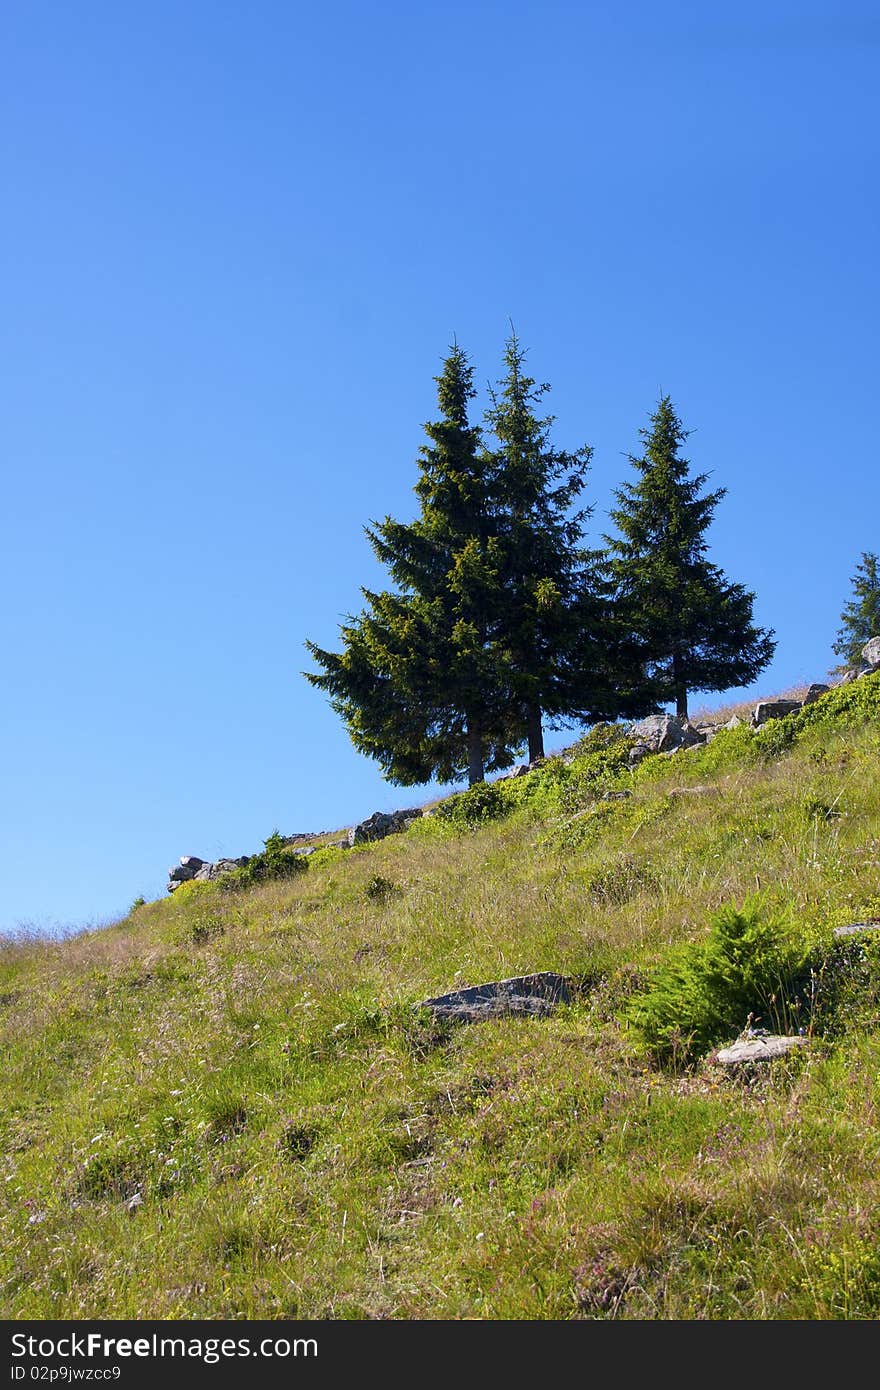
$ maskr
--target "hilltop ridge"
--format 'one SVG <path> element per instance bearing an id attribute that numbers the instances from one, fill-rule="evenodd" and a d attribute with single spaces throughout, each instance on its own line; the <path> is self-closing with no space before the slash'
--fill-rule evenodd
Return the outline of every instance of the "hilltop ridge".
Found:
<path id="1" fill-rule="evenodd" d="M 687 751 L 632 759 L 633 740 L 610 726 L 527 774 L 453 795 L 400 833 L 347 849 L 320 845 L 291 876 L 185 884 L 112 927 L 70 940 L 8 944 L 0 954 L 0 1019 L 4 1040 L 0 1307 L 14 1317 L 874 1318 L 880 1314 L 877 1087 L 880 1070 L 880 960 L 872 931 L 835 939 L 834 930 L 880 918 L 880 672 L 871 672 L 778 720 L 723 729 Z M 553 1010 L 461 1023 L 418 1009 L 423 1000 L 487 981 L 546 973 L 568 982 Z M 774 1063 L 722 1067 L 716 1048 L 756 1026 L 809 1040 Z M 738 989 L 731 1015 L 704 967 L 722 956 Z M 669 997 L 682 1027 L 663 1033 Z"/>

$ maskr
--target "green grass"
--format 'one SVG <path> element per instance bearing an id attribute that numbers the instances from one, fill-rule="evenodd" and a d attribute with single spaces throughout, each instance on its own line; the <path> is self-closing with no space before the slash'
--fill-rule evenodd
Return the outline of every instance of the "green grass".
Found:
<path id="1" fill-rule="evenodd" d="M 3 1035 L 0 1185 L 0 1316 L 15 1317 L 772 1318 L 880 1317 L 880 971 L 871 948 L 832 949 L 833 926 L 880 913 L 880 677 L 834 692 L 781 726 L 724 732 L 705 748 L 627 768 L 627 744 L 606 731 L 530 776 L 461 798 L 400 836 L 350 851 L 321 848 L 295 876 L 235 886 L 184 884 L 170 899 L 139 906 L 119 925 L 66 941 L 9 943 L 0 953 L 0 1025 Z M 678 1069 L 657 1065 L 631 1021 L 667 966 L 710 943 L 713 920 L 757 895 L 784 951 L 801 947 L 839 979 L 834 1006 L 809 1020 L 810 1048 L 752 1076 L 734 1076 L 695 1057 Z M 411 1006 L 456 985 L 548 968 L 580 982 L 574 1001 L 548 1018 L 438 1027 Z"/>

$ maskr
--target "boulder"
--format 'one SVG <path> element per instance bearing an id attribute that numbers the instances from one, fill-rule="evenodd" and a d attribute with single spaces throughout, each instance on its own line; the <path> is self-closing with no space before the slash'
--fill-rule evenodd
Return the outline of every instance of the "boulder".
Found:
<path id="1" fill-rule="evenodd" d="M 647 744 L 641 743 L 635 745 L 630 751 L 628 755 L 628 762 L 631 767 L 638 765 L 645 757 L 651 754 L 652 750 Z"/>
<path id="2" fill-rule="evenodd" d="M 830 687 L 826 684 L 820 683 L 814 683 L 809 686 L 803 701 L 804 705 L 808 705 L 812 703 L 829 691 Z"/>
<path id="3" fill-rule="evenodd" d="M 169 885 L 176 887 L 179 883 L 189 881 L 195 878 L 197 870 L 188 866 L 182 862 L 169 871 Z"/>
<path id="4" fill-rule="evenodd" d="M 506 771 L 499 776 L 497 780 L 500 781 L 513 780 L 525 775 L 530 771 L 530 766 L 523 764 L 514 767 Z"/>
<path id="5" fill-rule="evenodd" d="M 694 745 L 701 741 L 688 723 L 668 714 L 649 716 L 634 725 L 630 731 L 631 736 L 636 740 L 636 746 L 644 746 L 652 753 L 667 752 Z"/>
<path id="6" fill-rule="evenodd" d="M 880 636 L 876 636 L 871 638 L 863 648 L 861 654 L 862 660 L 871 671 L 880 669 Z"/>
<path id="7" fill-rule="evenodd" d="M 723 725 L 723 728 L 730 730 L 745 726 L 744 725 L 744 721 L 737 715 L 733 714 L 729 720 Z"/>
<path id="8" fill-rule="evenodd" d="M 837 939 L 841 939 L 863 934 L 877 932 L 880 928 L 880 918 L 871 918 L 861 922 L 853 923 L 835 928 L 832 936 Z"/>
<path id="9" fill-rule="evenodd" d="M 541 972 L 536 974 L 499 980 L 460 989 L 424 1001 L 416 1007 L 428 1009 L 438 1018 L 464 1022 L 475 1022 L 487 1019 L 514 1015 L 525 1016 L 541 1016 L 550 1012 L 561 1002 L 569 1002 L 570 996 L 567 978 L 552 972 Z"/>
<path id="10" fill-rule="evenodd" d="M 725 1066 L 734 1066 L 744 1063 L 767 1062 L 808 1044 L 808 1038 L 802 1035 L 767 1035 L 747 1036 L 720 1050 L 715 1055 L 714 1060 Z"/>
<path id="11" fill-rule="evenodd" d="M 752 716 L 752 727 L 759 727 L 772 719 L 780 719 L 798 711 L 802 708 L 802 703 L 794 700 L 778 699 L 758 702 Z"/>
<path id="12" fill-rule="evenodd" d="M 348 842 L 350 846 L 382 839 L 391 834 L 398 833 L 408 828 L 422 813 L 419 807 L 390 813 L 376 812 L 366 820 L 358 824 L 349 831 Z"/>
<path id="13" fill-rule="evenodd" d="M 205 861 L 196 856 L 182 856 L 179 861 L 180 866 L 184 868 L 191 868 L 194 873 L 204 866 Z"/>

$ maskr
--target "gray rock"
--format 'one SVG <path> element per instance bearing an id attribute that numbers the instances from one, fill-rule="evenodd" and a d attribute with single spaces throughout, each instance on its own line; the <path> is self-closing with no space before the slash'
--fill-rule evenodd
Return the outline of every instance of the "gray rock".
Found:
<path id="1" fill-rule="evenodd" d="M 182 859 L 179 865 L 173 867 L 169 872 L 169 882 L 176 884 L 192 880 L 196 875 L 197 870 L 185 864 Z"/>
<path id="2" fill-rule="evenodd" d="M 768 1035 L 748 1037 L 737 1041 L 715 1053 L 715 1060 L 723 1066 L 734 1066 L 744 1063 L 765 1062 L 770 1061 L 808 1044 L 809 1039 L 801 1035 Z"/>
<path id="3" fill-rule="evenodd" d="M 628 755 L 628 762 L 631 767 L 638 765 L 643 759 L 651 754 L 652 750 L 648 745 L 641 743 L 634 746 L 630 751 Z"/>
<path id="4" fill-rule="evenodd" d="M 315 853 L 315 847 L 311 845 L 307 845 L 292 850 L 292 854 L 299 856 L 306 857 Z"/>
<path id="5" fill-rule="evenodd" d="M 506 771 L 499 776 L 498 781 L 503 781 L 516 779 L 527 774 L 530 770 L 530 766 L 523 764 L 512 768 Z"/>
<path id="6" fill-rule="evenodd" d="M 536 974 L 510 978 L 461 989 L 424 1001 L 416 1007 L 430 1009 L 436 1017 L 465 1022 L 474 1022 L 496 1017 L 544 1015 L 552 1011 L 559 1002 L 569 1002 L 570 994 L 567 978 L 552 972 L 541 972 Z"/>
<path id="7" fill-rule="evenodd" d="M 752 716 L 752 727 L 758 727 L 772 719 L 780 719 L 798 711 L 802 708 L 801 702 L 792 700 L 779 699 L 758 702 Z"/>
<path id="8" fill-rule="evenodd" d="M 195 872 L 199 870 L 204 865 L 205 861 L 196 856 L 182 856 L 179 861 L 180 865 L 185 868 L 190 868 Z"/>
<path id="9" fill-rule="evenodd" d="M 391 834 L 398 833 L 406 829 L 417 819 L 422 816 L 421 808 L 414 808 L 390 813 L 376 812 L 366 820 L 358 824 L 349 831 L 348 842 L 350 846 L 382 839 Z"/>
<path id="10" fill-rule="evenodd" d="M 837 939 L 847 938 L 852 936 L 880 931 L 880 918 L 872 918 L 862 922 L 853 923 L 835 928 L 832 936 Z"/>
<path id="11" fill-rule="evenodd" d="M 828 692 L 830 688 L 827 684 L 817 683 L 813 683 L 809 687 L 804 698 L 804 705 L 809 705 Z"/>
<path id="12" fill-rule="evenodd" d="M 744 722 L 738 715 L 734 714 L 731 717 L 723 726 L 726 729 L 732 730 L 744 726 Z"/>
<path id="13" fill-rule="evenodd" d="M 638 745 L 645 745 L 650 753 L 659 753 L 678 750 L 678 748 L 692 746 L 700 741 L 697 735 L 686 722 L 667 714 L 648 716 L 634 725 L 630 732 Z"/>
<path id="14" fill-rule="evenodd" d="M 880 669 L 880 636 L 876 636 L 871 638 L 863 648 L 861 654 L 863 662 L 872 670 Z"/>

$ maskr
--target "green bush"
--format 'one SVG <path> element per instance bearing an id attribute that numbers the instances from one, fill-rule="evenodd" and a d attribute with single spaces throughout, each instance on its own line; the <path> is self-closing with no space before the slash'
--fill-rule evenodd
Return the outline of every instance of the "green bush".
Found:
<path id="1" fill-rule="evenodd" d="M 306 871 L 307 867 L 306 857 L 288 852 L 281 834 L 276 830 L 264 842 L 264 850 L 250 859 L 248 864 L 225 875 L 219 881 L 224 890 L 233 891 L 264 882 L 296 876 Z"/>
<path id="2" fill-rule="evenodd" d="M 468 830 L 502 817 L 511 809 L 511 801 L 505 793 L 506 784 L 490 783 L 478 784 L 466 791 L 454 795 L 438 805 L 433 818 L 441 824 L 457 830 Z"/>
<path id="3" fill-rule="evenodd" d="M 765 916 L 759 899 L 753 897 L 740 908 L 728 904 L 715 914 L 706 940 L 681 946 L 650 976 L 647 989 L 628 1001 L 622 1014 L 654 1059 L 662 1065 L 683 1065 L 720 1043 L 734 1039 L 750 1022 L 786 1034 L 808 1025 L 811 977 L 808 949 L 792 938 L 790 925 L 785 918 Z"/>

